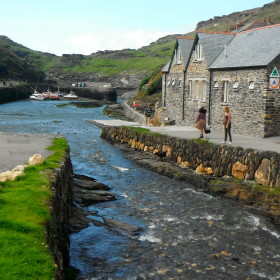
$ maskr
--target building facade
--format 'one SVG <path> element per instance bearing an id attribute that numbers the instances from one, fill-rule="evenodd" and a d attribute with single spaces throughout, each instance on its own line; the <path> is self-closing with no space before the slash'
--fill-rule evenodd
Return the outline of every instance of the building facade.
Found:
<path id="1" fill-rule="evenodd" d="M 280 119 L 279 115 L 280 103 L 279 77 L 280 67 L 280 26 L 279 24 L 236 33 L 220 33 L 198 32 L 195 38 L 178 38 L 175 47 L 171 60 L 162 70 L 163 74 L 162 95 L 162 103 L 170 113 L 170 118 L 175 120 L 175 124 L 193 126 L 198 109 L 203 106 L 208 110 L 208 123 L 214 129 L 222 128 L 223 108 L 229 105 L 233 118 L 232 133 L 258 137 L 264 137 L 280 135 Z"/>

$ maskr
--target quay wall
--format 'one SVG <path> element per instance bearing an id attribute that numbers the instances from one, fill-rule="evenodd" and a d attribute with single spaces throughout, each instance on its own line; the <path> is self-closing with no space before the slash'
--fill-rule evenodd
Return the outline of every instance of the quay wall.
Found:
<path id="1" fill-rule="evenodd" d="M 18 100 L 29 98 L 29 97 L 31 93 L 30 88 L 23 86 L 17 86 L 13 87 L 0 87 L 0 104 L 17 101 Z"/>

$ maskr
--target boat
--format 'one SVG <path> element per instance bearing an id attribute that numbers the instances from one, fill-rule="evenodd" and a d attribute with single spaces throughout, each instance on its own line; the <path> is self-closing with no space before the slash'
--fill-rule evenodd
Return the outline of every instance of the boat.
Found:
<path id="1" fill-rule="evenodd" d="M 79 97 L 72 91 L 70 91 L 70 93 L 66 95 L 64 95 L 64 98 L 69 99 L 76 99 Z"/>
<path id="2" fill-rule="evenodd" d="M 47 99 L 47 98 L 44 94 L 40 93 L 39 93 L 35 91 L 30 97 L 30 99 L 34 100 L 38 100 L 42 101 Z"/>
<path id="3" fill-rule="evenodd" d="M 49 92 L 48 96 L 50 100 L 59 100 L 60 98 L 58 94 L 59 93 Z"/>

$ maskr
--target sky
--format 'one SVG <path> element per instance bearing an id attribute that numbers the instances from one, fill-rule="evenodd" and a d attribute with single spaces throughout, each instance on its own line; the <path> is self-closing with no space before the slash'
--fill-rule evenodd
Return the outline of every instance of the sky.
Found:
<path id="1" fill-rule="evenodd" d="M 0 35 L 5 35 L 15 42 L 21 44 L 30 49 L 59 55 L 66 54 L 81 54 L 88 55 L 95 52 L 107 50 L 136 49 L 149 44 L 164 36 L 174 34 L 185 34 L 194 30 L 199 21 L 207 20 L 215 16 L 227 15 L 231 13 L 264 6 L 262 5 L 273 2 L 273 0 L 237 0 L 231 1 L 219 0 L 119 0 L 0 0 L 1 7 L 0 24 Z"/>

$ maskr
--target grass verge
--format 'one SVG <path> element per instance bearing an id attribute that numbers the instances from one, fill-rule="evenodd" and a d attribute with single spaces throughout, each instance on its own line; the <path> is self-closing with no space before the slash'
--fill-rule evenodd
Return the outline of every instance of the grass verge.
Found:
<path id="1" fill-rule="evenodd" d="M 27 167 L 24 172 L 25 174 L 19 177 L 14 181 L 0 182 L 0 278 L 3 280 L 20 280 L 35 279 L 46 280 L 55 279 L 55 275 L 56 265 L 53 260 L 51 253 L 46 243 L 46 238 L 45 223 L 51 218 L 48 206 L 48 202 L 51 196 L 49 177 L 52 168 L 57 168 L 65 156 L 68 148 L 66 139 L 62 138 L 56 138 L 49 149 L 54 153 L 46 159 L 42 164 Z"/>

